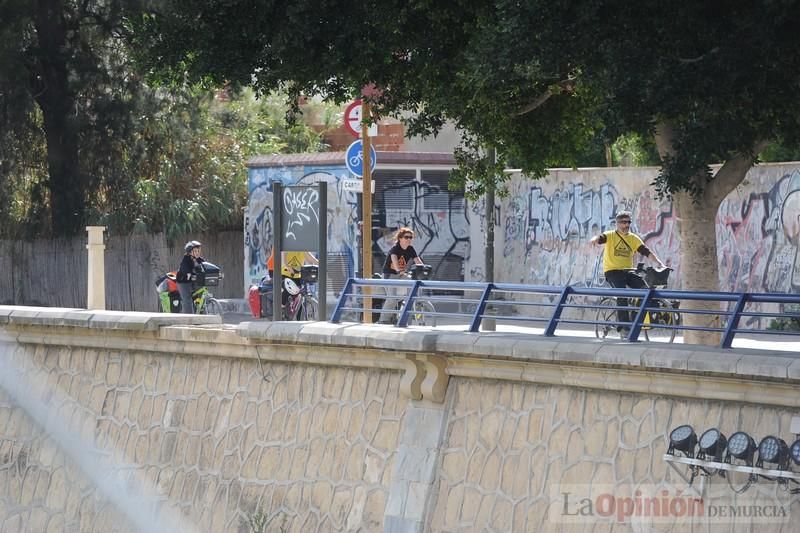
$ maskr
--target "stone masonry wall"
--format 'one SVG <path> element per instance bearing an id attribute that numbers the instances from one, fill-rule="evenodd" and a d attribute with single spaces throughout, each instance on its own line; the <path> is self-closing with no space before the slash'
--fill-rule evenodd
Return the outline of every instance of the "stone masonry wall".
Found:
<path id="1" fill-rule="evenodd" d="M 792 532 L 800 515 L 800 496 L 787 490 L 797 487 L 737 472 L 689 478 L 689 467 L 669 464 L 667 434 L 678 425 L 691 423 L 697 434 L 715 426 L 727 435 L 743 429 L 757 440 L 772 434 L 792 442 L 790 428 L 800 411 L 800 361 L 794 353 L 607 341 L 503 332 L 466 333 L 360 325 L 253 322 L 236 327 L 212 323 L 219 318 L 0 307 L 0 531 L 274 532 L 381 531 L 389 532 L 492 531 Z"/>
<path id="2" fill-rule="evenodd" d="M 46 381 L 58 416 L 76 423 L 81 412 L 91 425 L 87 428 L 69 426 L 89 438 L 85 441 L 98 461 L 111 456 L 119 471 L 132 470 L 157 489 L 156 500 L 186 516 L 187 531 L 193 523 L 200 531 L 249 531 L 248 520 L 263 512 L 268 531 L 375 531 L 381 529 L 398 434 L 406 401 L 397 391 L 400 373 L 266 363 L 267 380 L 263 379 L 256 362 L 214 357 L 194 357 L 74 348 L 10 347 L 15 364 L 28 368 L 25 379 Z M 65 454 L 3 393 L 0 407 L 0 531 L 126 531 L 126 518 L 105 502 Z"/>
<path id="3" fill-rule="evenodd" d="M 755 522 L 744 520 L 734 524 L 721 518 L 709 524 L 688 517 L 626 516 L 619 522 L 617 514 L 574 516 L 577 506 L 564 507 L 563 492 L 568 491 L 580 496 L 597 496 L 598 492 L 621 496 L 654 489 L 686 490 L 687 484 L 661 459 L 668 446 L 666 435 L 672 428 L 688 422 L 698 433 L 716 426 L 729 436 L 741 428 L 757 438 L 771 434 L 788 435 L 791 415 L 797 411 L 729 402 L 685 400 L 661 396 L 605 393 L 582 389 L 486 380 L 458 380 L 451 381 L 451 403 L 437 476 L 434 507 L 430 517 L 430 531 L 646 531 L 650 532 L 717 531 L 749 531 Z M 800 501 L 772 483 L 763 483 L 741 495 L 740 504 L 756 501 L 763 505 L 778 501 L 793 513 L 762 525 L 758 531 L 796 531 L 790 520 L 800 512 Z M 708 487 L 719 503 L 726 505 L 737 500 L 721 478 Z M 735 484 L 741 486 L 747 475 L 736 474 Z"/>

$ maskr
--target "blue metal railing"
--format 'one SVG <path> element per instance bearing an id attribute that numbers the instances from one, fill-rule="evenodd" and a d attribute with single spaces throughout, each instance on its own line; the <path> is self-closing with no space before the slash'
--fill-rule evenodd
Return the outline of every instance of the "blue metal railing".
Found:
<path id="1" fill-rule="evenodd" d="M 674 336 L 675 331 L 695 330 L 721 333 L 721 348 L 730 348 L 736 333 L 780 334 L 800 337 L 800 331 L 770 329 L 773 321 L 800 320 L 800 295 L 768 293 L 696 292 L 674 290 L 561 287 L 537 285 L 443 281 L 363 279 L 349 278 L 346 283 L 331 317 L 331 322 L 360 321 L 364 311 L 393 317 L 398 327 L 407 327 L 412 315 L 424 314 L 429 323 L 443 318 L 464 322 L 469 332 L 478 332 L 484 318 L 508 322 L 544 324 L 544 336 L 553 336 L 560 325 L 594 326 L 596 331 L 620 327 L 631 328 L 626 338 L 632 342 L 638 341 L 643 332 L 652 336 L 655 331 Z M 363 305 L 366 298 L 377 299 L 379 304 L 386 296 L 386 288 L 401 294 L 388 296 L 403 300 L 404 304 L 400 309 L 384 310 L 379 309 L 366 310 Z M 707 326 L 684 325 L 682 317 L 689 314 L 710 316 L 712 324 Z M 413 305 L 421 300 L 432 303 L 432 311 Z M 632 318 L 628 321 L 622 321 L 616 317 L 619 311 L 627 311 Z M 616 298 L 629 299 L 628 305 L 620 305 Z M 658 321 L 657 316 L 675 317 Z M 768 320 L 767 328 L 761 325 Z"/>

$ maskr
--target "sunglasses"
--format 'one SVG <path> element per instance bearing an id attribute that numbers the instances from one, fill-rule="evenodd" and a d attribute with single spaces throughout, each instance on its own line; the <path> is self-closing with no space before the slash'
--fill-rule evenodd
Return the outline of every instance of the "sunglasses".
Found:
<path id="1" fill-rule="evenodd" d="M 620 220 L 616 222 L 619 224 L 631 224 L 631 220 Z"/>
<path id="2" fill-rule="evenodd" d="M 409 235 L 403 235 L 398 238 L 402 239 L 413 239 L 413 236 Z"/>

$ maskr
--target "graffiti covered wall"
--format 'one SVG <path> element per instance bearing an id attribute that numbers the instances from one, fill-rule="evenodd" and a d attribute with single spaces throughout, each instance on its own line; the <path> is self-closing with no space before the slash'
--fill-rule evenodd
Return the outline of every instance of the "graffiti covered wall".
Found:
<path id="1" fill-rule="evenodd" d="M 576 170 L 553 170 L 548 178 L 535 182 L 515 173 L 506 185 L 508 194 L 495 202 L 495 277 L 497 281 L 553 285 L 596 286 L 602 284 L 601 248 L 588 245 L 591 236 L 612 227 L 613 214 L 624 208 L 633 212 L 633 229 L 675 272 L 671 286 L 680 289 L 681 271 L 677 222 L 670 201 L 658 199 L 650 185 L 659 171 L 655 168 L 597 168 Z M 761 164 L 751 170 L 746 180 L 722 204 L 716 218 L 721 290 L 800 293 L 800 163 Z M 484 280 L 484 201 L 471 202 L 446 194 L 441 186 L 415 177 L 412 169 L 410 178 L 384 180 L 373 197 L 373 269 L 379 269 L 379 262 L 391 245 L 394 230 L 401 225 L 413 227 L 417 234 L 414 245 L 427 261 L 435 263 L 438 279 Z M 329 285 L 335 293 L 346 278 L 354 274 L 358 256 L 358 222 L 360 210 L 358 194 L 344 190 L 341 181 L 350 177 L 345 167 L 338 165 L 298 165 L 250 168 L 249 185 L 250 198 L 245 221 L 245 283 L 257 282 L 265 273 L 265 264 L 273 243 L 271 181 L 278 180 L 286 185 L 315 183 L 322 179 L 328 181 L 328 217 Z"/>
<path id="2" fill-rule="evenodd" d="M 434 266 L 436 277 L 440 279 L 463 279 L 463 263 L 469 252 L 469 224 L 463 199 L 455 198 L 438 183 L 430 183 L 425 180 L 426 172 L 421 172 L 418 180 L 416 170 L 412 166 L 402 171 L 392 170 L 389 178 L 381 179 L 381 170 L 376 171 L 377 190 L 373 196 L 373 271 L 380 271 L 380 264 L 393 243 L 396 229 L 402 226 L 413 227 L 416 233 L 414 246 L 423 258 Z M 343 165 L 317 164 L 296 164 L 280 166 L 254 166 L 249 169 L 249 201 L 245 216 L 245 281 L 248 286 L 259 281 L 266 273 L 266 262 L 271 252 L 273 242 L 271 182 L 279 181 L 284 185 L 310 185 L 323 180 L 328 183 L 328 269 L 329 286 L 334 293 L 341 289 L 346 279 L 354 275 L 359 257 L 359 239 L 358 224 L 361 207 L 358 194 L 344 189 L 343 180 L 352 178 Z M 439 177 L 448 170 L 430 171 Z"/>
<path id="3" fill-rule="evenodd" d="M 592 236 L 613 227 L 613 214 L 625 208 L 633 213 L 633 229 L 664 261 L 675 269 L 673 288 L 680 288 L 680 280 L 687 274 L 681 271 L 677 222 L 670 201 L 658 199 L 650 185 L 659 170 L 655 168 L 600 168 L 580 170 L 554 170 L 547 179 L 536 181 L 527 180 L 517 173 L 508 184 L 508 196 L 498 200 L 496 212 L 496 280 L 538 284 L 592 286 L 602 283 L 601 249 L 587 243 Z M 719 209 L 716 225 L 721 289 L 727 291 L 772 292 L 800 293 L 800 164 L 762 164 L 752 169 L 744 183 L 729 195 Z M 474 253 L 469 271 L 476 280 L 483 260 L 476 264 Z M 477 204 L 471 207 L 482 225 L 484 207 Z"/>

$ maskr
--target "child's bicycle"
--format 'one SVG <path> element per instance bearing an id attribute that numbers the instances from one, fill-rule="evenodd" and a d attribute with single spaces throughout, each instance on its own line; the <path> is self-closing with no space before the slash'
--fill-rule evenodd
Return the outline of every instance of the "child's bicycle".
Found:
<path id="1" fill-rule="evenodd" d="M 192 295 L 196 314 L 223 314 L 221 305 L 209 289 L 210 286 L 217 286 L 224 275 L 218 266 L 208 262 L 203 262 L 201 270 L 197 272 L 196 278 L 192 283 Z M 170 272 L 156 280 L 156 289 L 159 295 L 159 310 L 166 313 L 182 313 L 181 300 L 176 281 L 176 272 Z"/>
<path id="2" fill-rule="evenodd" d="M 646 340 L 651 340 L 672 343 L 675 338 L 681 318 L 678 301 L 659 298 L 654 298 L 646 311 L 641 330 Z M 618 297 L 603 297 L 598 305 L 595 323 L 595 333 L 597 338 L 602 339 L 617 332 L 618 312 Z M 661 289 L 666 288 L 671 267 L 660 270 L 650 267 L 644 268 L 644 263 L 639 263 L 635 271 L 637 275 L 644 274 L 644 282 L 648 288 Z M 641 307 L 641 298 L 629 298 L 627 307 L 636 308 Z M 636 309 L 631 309 L 631 313 L 635 313 Z"/>

